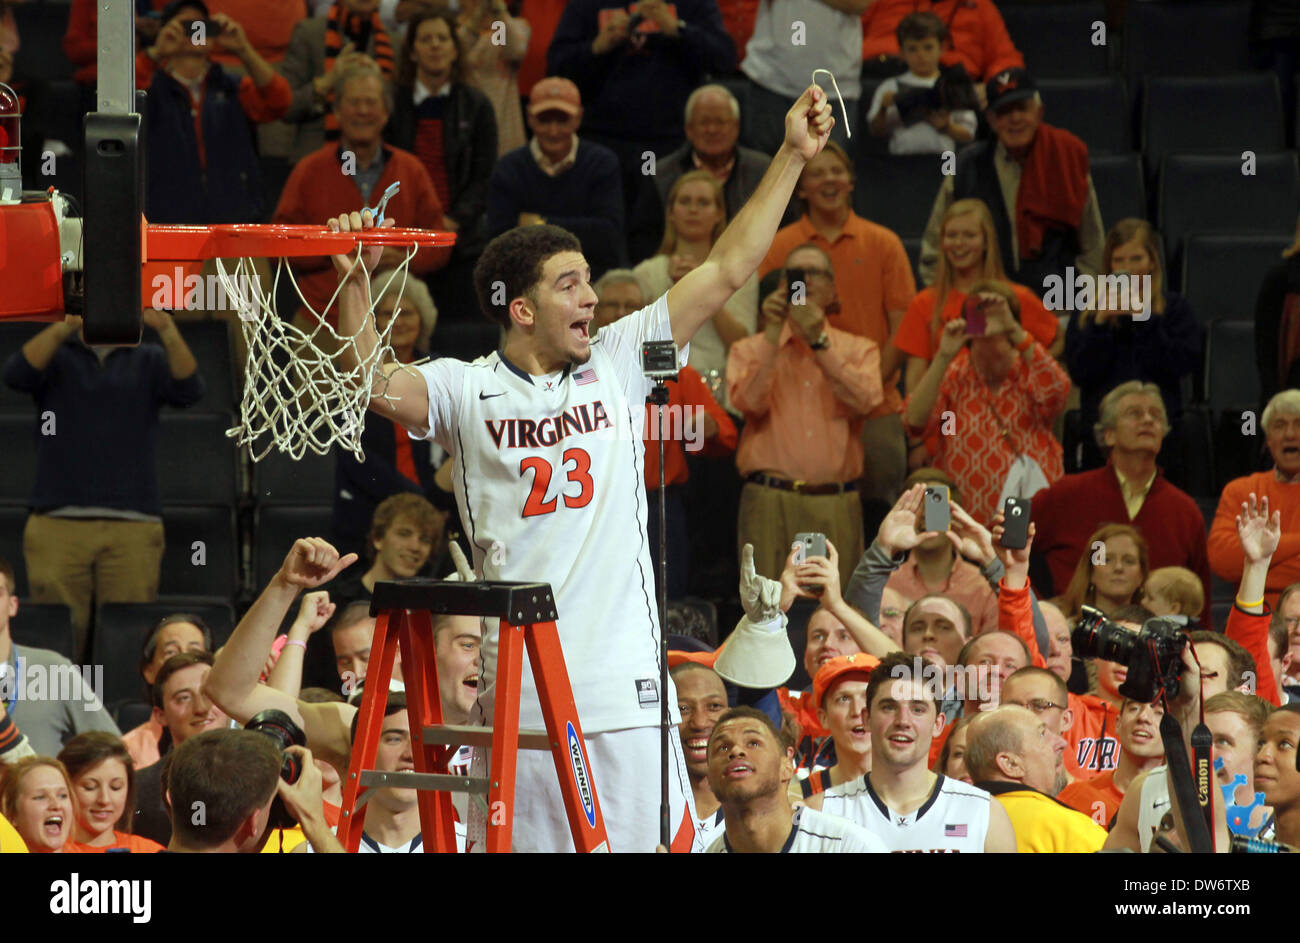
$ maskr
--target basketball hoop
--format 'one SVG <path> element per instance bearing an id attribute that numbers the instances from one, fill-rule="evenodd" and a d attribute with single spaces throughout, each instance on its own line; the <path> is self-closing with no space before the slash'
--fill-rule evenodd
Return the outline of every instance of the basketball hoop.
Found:
<path id="1" fill-rule="evenodd" d="M 287 258 L 352 254 L 359 260 L 364 246 L 405 248 L 404 256 L 384 283 L 373 286 L 366 318 L 373 322 L 377 303 L 392 291 L 401 299 L 411 260 L 420 248 L 452 246 L 456 237 L 452 233 L 397 227 L 336 234 L 322 225 L 242 225 L 178 226 L 145 224 L 142 228 L 142 257 L 147 282 L 150 269 L 159 270 L 157 263 L 193 263 L 212 258 L 224 297 L 234 301 L 247 351 L 239 424 L 226 432 L 258 462 L 274 448 L 298 461 L 308 450 L 326 456 L 336 444 L 364 461 L 360 438 L 372 389 L 392 351 L 388 339 L 395 317 L 381 331 L 376 324 L 379 343 L 369 356 L 347 366 L 342 359 L 354 350 L 355 335 L 342 335 L 325 320 L 338 295 L 338 288 L 319 312 L 304 297 L 287 262 Z M 298 298 L 313 317 L 309 334 L 278 314 L 275 299 L 280 279 L 286 272 Z M 253 265 L 259 258 L 276 259 L 273 287 L 267 293 Z"/>

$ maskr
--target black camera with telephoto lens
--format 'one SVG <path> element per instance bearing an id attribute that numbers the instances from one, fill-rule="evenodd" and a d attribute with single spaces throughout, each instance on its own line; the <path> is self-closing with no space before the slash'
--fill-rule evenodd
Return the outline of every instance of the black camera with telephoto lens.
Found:
<path id="1" fill-rule="evenodd" d="M 1118 693 L 1124 698 L 1146 703 L 1152 702 L 1162 690 L 1170 700 L 1179 694 L 1182 669 L 1182 654 L 1189 640 L 1177 622 L 1163 618 L 1148 619 L 1136 634 L 1109 619 L 1100 610 L 1083 605 L 1080 617 L 1071 637 L 1075 654 L 1084 657 L 1094 657 L 1123 665 L 1127 670 L 1126 680 L 1118 686 Z"/>
<path id="2" fill-rule="evenodd" d="M 306 738 L 304 733 L 286 713 L 272 708 L 258 713 L 247 722 L 245 728 L 268 736 L 282 751 L 280 778 L 290 785 L 296 783 L 302 772 L 302 762 L 300 756 L 286 751 L 291 746 L 306 746 Z M 272 805 L 268 825 L 270 829 L 294 827 L 297 823 L 283 803 L 281 798 L 277 795 Z"/>

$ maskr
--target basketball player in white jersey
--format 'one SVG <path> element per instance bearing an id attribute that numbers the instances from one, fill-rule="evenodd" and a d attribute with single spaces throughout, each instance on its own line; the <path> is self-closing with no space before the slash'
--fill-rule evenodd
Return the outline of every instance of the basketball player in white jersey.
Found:
<path id="1" fill-rule="evenodd" d="M 652 559 L 646 536 L 642 433 L 647 383 L 640 363 L 642 341 L 674 341 L 684 365 L 689 339 L 748 279 L 768 250 L 804 164 L 820 152 L 834 123 L 825 92 L 811 85 L 786 116 L 786 139 L 754 194 L 714 245 L 707 259 L 648 307 L 603 329 L 594 342 L 588 332 L 597 299 L 578 240 L 558 227 L 542 225 L 513 229 L 489 243 L 475 268 L 475 286 L 483 312 L 506 328 L 504 348 L 470 365 L 447 357 L 414 369 L 389 363 L 371 391 L 370 409 L 449 451 L 460 514 L 483 580 L 547 581 L 556 595 L 557 625 L 612 851 L 646 851 L 658 845 L 660 696 L 677 712 L 674 693 L 658 691 L 659 634 Z M 524 750 L 518 758 L 513 834 L 516 851 L 559 851 L 573 848 L 551 756 Z M 352 256 L 337 256 L 340 328 L 364 359 L 376 344 L 366 272 Z M 670 775 L 676 805 L 671 814 L 675 850 L 691 846 L 690 791 L 677 737 L 672 737 Z M 492 718 L 496 631 L 486 638 L 478 718 Z M 544 726 L 530 667 L 524 666 L 520 725 L 526 730 Z M 350 231 L 374 226 L 369 213 L 352 213 L 330 221 L 331 228 Z M 379 249 L 361 252 L 367 269 L 377 261 Z"/>
<path id="2" fill-rule="evenodd" d="M 708 775 L 711 788 L 723 805 L 725 829 L 706 850 L 711 853 L 849 853 L 884 852 L 889 850 L 877 836 L 847 820 L 806 807 L 794 808 L 787 792 L 793 775 L 793 748 L 787 748 L 771 719 L 755 708 L 745 706 L 732 709 L 719 718 L 708 740 Z"/>
<path id="3" fill-rule="evenodd" d="M 932 739 L 942 731 L 944 719 L 938 710 L 936 690 L 928 679 L 914 677 L 914 655 L 899 652 L 888 654 L 872 672 L 867 691 L 867 715 L 873 750 L 872 770 L 866 775 L 809 798 L 808 805 L 859 824 L 880 838 L 892 852 L 1016 852 L 1016 836 L 1006 811 L 985 790 L 929 771 L 927 761 Z"/>

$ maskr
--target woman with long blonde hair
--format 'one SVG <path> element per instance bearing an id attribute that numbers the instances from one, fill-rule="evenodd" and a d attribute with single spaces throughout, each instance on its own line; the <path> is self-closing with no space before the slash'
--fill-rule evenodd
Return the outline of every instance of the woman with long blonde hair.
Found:
<path id="1" fill-rule="evenodd" d="M 694 170 L 684 174 L 672 185 L 666 201 L 664 237 L 657 254 L 641 262 L 634 269 L 646 299 L 657 299 L 682 277 L 703 262 L 727 224 L 723 185 L 710 171 Z M 752 274 L 746 283 L 699 330 L 690 343 L 689 364 L 701 374 L 718 403 L 727 407 L 724 377 L 728 350 L 733 342 L 754 333 L 757 325 L 758 307 L 757 278 Z"/>
<path id="2" fill-rule="evenodd" d="M 1002 264 L 997 234 L 991 214 L 983 200 L 971 198 L 955 201 L 944 214 L 940 226 L 940 253 L 934 282 L 914 297 L 893 337 L 894 347 L 907 356 L 905 378 L 906 389 L 909 394 L 915 390 L 936 352 L 944 324 L 962 315 L 962 308 L 972 286 L 979 282 L 992 280 L 1010 285 L 1019 303 L 1021 325 L 1055 357 L 1064 344 L 1055 316 L 1047 311 L 1036 293 L 1028 287 L 1007 281 Z M 909 445 L 909 467 L 914 468 L 926 463 L 937 450 L 913 440 Z"/>
<path id="3" fill-rule="evenodd" d="M 1185 298 L 1166 289 L 1158 233 L 1145 219 L 1125 218 L 1110 229 L 1103 247 L 1102 276 L 1138 276 L 1139 296 L 1119 288 L 1121 281 L 1098 281 L 1097 305 L 1072 317 L 1066 335 L 1066 362 L 1073 381 L 1079 389 L 1082 429 L 1090 429 L 1097 420 L 1100 402 L 1108 391 L 1131 379 L 1158 384 L 1170 425 L 1174 427 L 1181 412 L 1181 379 L 1200 367 L 1203 347 L 1203 331 Z M 1102 467 L 1106 460 L 1090 437 L 1084 436 L 1083 469 Z M 1176 484 L 1178 476 L 1176 439 L 1166 439 L 1166 449 L 1160 463 Z M 1150 297 L 1141 296 L 1148 276 Z M 1106 287 L 1106 298 L 1100 298 L 1102 286 Z"/>

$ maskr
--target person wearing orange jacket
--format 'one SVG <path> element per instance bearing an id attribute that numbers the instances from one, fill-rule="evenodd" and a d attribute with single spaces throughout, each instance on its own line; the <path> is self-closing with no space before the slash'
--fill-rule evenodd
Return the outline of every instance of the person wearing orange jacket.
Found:
<path id="1" fill-rule="evenodd" d="M 1118 712 L 1113 706 L 1093 695 L 1077 695 L 1070 692 L 1067 701 L 1073 719 L 1069 728 L 1061 733 L 1067 740 L 1066 769 L 1075 780 L 1089 779 L 1116 768 L 1119 755 L 1119 743 L 1115 734 Z M 1037 605 L 1028 582 L 1029 557 L 1035 531 L 1033 523 L 1029 525 L 1029 539 L 1024 549 L 1014 550 L 1002 548 L 1003 517 L 1000 512 L 994 520 L 993 535 L 998 552 L 1006 568 L 999 585 L 999 628 L 1017 634 L 1029 648 L 1035 667 L 1046 668 L 1047 663 L 1040 650 L 1033 622 L 1033 608 Z"/>

